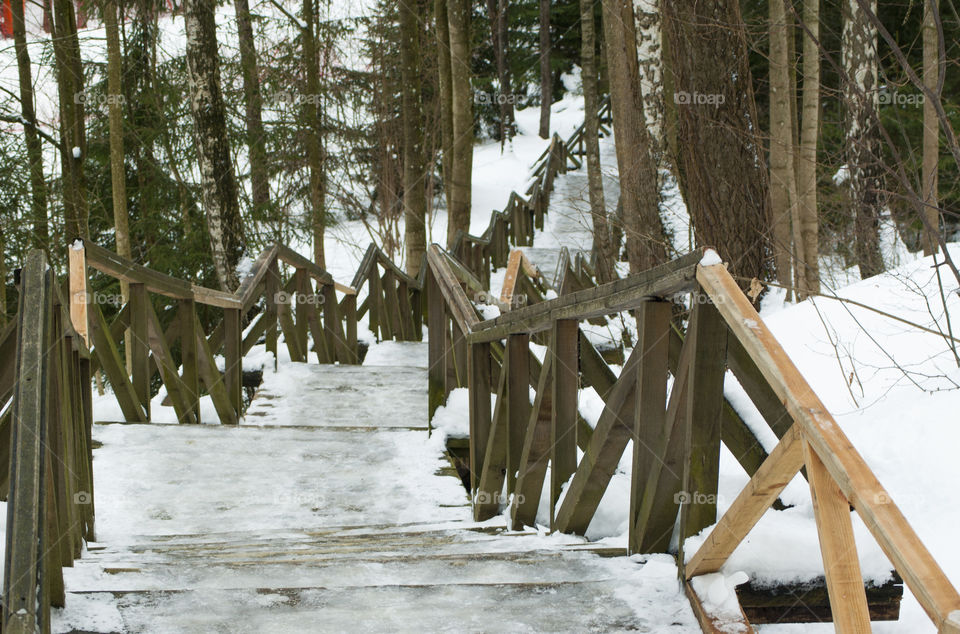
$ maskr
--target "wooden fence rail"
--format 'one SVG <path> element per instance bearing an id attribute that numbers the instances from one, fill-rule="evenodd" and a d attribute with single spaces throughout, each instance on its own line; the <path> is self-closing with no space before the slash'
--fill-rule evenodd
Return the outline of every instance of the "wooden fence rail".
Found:
<path id="1" fill-rule="evenodd" d="M 16 324 L 14 378 L 11 387 L 5 376 L 3 392 L 12 391 L 12 404 L 3 418 L 4 437 L 9 439 L 4 458 L 9 465 L 8 508 L 3 595 L 3 630 L 10 633 L 50 631 L 50 606 L 64 606 L 63 568 L 81 556 L 83 540 L 94 540 L 94 514 L 91 441 L 92 417 L 91 373 L 90 354 L 83 336 L 73 329 L 66 306 L 42 251 L 30 251 L 19 278 L 20 300 Z"/>

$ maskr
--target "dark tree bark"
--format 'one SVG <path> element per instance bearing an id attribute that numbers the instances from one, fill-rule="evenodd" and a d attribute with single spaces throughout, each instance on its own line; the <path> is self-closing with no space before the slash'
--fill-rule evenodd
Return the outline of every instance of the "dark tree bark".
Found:
<path id="1" fill-rule="evenodd" d="M 252 204 L 258 218 L 268 210 L 270 202 L 268 159 L 266 148 L 266 139 L 262 119 L 262 96 L 259 75 L 258 60 L 256 51 L 248 0 L 234 0 L 245 101 L 246 142 L 248 147 L 250 171 Z"/>
<path id="2" fill-rule="evenodd" d="M 314 260 L 320 267 L 325 267 L 324 239 L 325 235 L 325 204 L 327 183 L 325 167 L 323 115 L 323 102 L 320 84 L 320 67 L 319 54 L 315 32 L 316 18 L 313 0 L 303 0 L 303 15 L 306 26 L 302 31 L 303 43 L 303 54 L 306 73 L 306 86 L 307 94 L 303 100 L 304 114 L 304 138 L 306 146 L 309 171 L 309 198 Z"/>
<path id="3" fill-rule="evenodd" d="M 451 246 L 459 229 L 468 233 L 470 224 L 472 187 L 472 165 L 474 137 L 472 103 L 472 92 L 470 84 L 470 0 L 450 0 L 447 5 L 451 58 L 451 77 L 453 140 L 453 157 L 451 163 L 451 178 L 449 195 L 447 246 Z"/>
<path id="4" fill-rule="evenodd" d="M 453 109 L 450 42 L 449 35 L 449 26 L 447 10 L 447 0 L 435 0 L 434 6 L 437 49 L 438 81 L 440 109 L 441 147 L 441 160 L 444 191 L 448 212 L 451 207 L 450 195 L 452 175 L 453 141 L 454 137 L 453 126 Z"/>
<path id="5" fill-rule="evenodd" d="M 775 273 L 768 233 L 771 222 L 769 190 L 754 98 L 743 21 L 737 4 L 719 0 L 704 0 L 694 3 L 677 0 L 662 0 L 667 72 L 672 75 L 677 116 L 677 166 L 683 191 L 698 244 L 716 247 L 734 275 L 767 280 Z"/>
<path id="6" fill-rule="evenodd" d="M 83 165 L 86 153 L 83 73 L 73 3 L 69 0 L 53 0 L 54 18 L 53 42 L 59 97 L 61 145 L 61 160 L 65 230 L 68 239 L 88 236 L 88 215 Z"/>
<path id="7" fill-rule="evenodd" d="M 404 192 L 403 196 L 406 263 L 406 272 L 415 278 L 418 274 L 426 248 L 426 180 L 428 176 L 423 138 L 424 117 L 421 89 L 420 22 L 424 16 L 418 15 L 420 4 L 412 2 L 401 2 L 399 6 L 400 18 L 403 139 L 403 182 Z"/>
<path id="8" fill-rule="evenodd" d="M 26 43 L 23 2 L 12 2 L 12 14 L 14 45 L 17 60 L 21 109 L 30 175 L 31 197 L 32 247 L 49 250 L 48 239 L 47 195 L 44 177 L 42 150 L 39 137 L 37 133 L 31 65 Z"/>
<path id="9" fill-rule="evenodd" d="M 510 75 L 507 62 L 508 49 L 507 18 L 508 4 L 507 0 L 487 0 L 487 9 L 489 18 L 498 77 L 499 91 L 497 97 L 500 113 L 499 129 L 501 143 L 513 137 L 515 132 L 513 97 L 512 93 Z"/>
<path id="10" fill-rule="evenodd" d="M 615 256 L 611 247 L 611 238 L 605 202 L 599 151 L 599 105 L 594 12 L 595 0 L 580 0 L 582 78 L 585 106 L 584 139 L 588 177 L 588 187 L 593 229 L 593 250 L 596 255 L 596 272 L 599 283 L 611 282 L 615 278 L 614 267 Z"/>
<path id="11" fill-rule="evenodd" d="M 550 0 L 540 0 L 539 5 L 540 31 L 540 81 L 541 103 L 539 126 L 539 136 L 545 139 L 549 138 L 550 124 L 550 109 L 552 98 L 551 48 L 550 25 Z"/>
<path id="12" fill-rule="evenodd" d="M 183 5 L 187 42 L 186 51 L 191 111 L 193 116 L 201 177 L 201 189 L 214 264 L 222 289 L 233 292 L 238 286 L 237 265 L 244 251 L 244 242 L 237 187 L 226 128 L 226 115 L 220 83 L 220 71 L 213 0 L 186 0 Z"/>
<path id="13" fill-rule="evenodd" d="M 108 106 L 112 204 L 114 220 L 116 250 L 119 255 L 132 260 L 132 255 L 127 201 L 123 123 L 122 60 L 117 19 L 117 4 L 111 0 L 106 0 L 103 4 L 103 15 L 107 44 L 108 72 Z M 129 299 L 129 282 L 121 281 L 121 294 L 125 304 Z"/>
<path id="14" fill-rule="evenodd" d="M 626 250 L 631 272 L 643 271 L 665 261 L 667 257 L 667 241 L 659 213 L 656 163 L 645 121 L 637 54 L 635 26 L 632 3 L 628 0 L 603 0 L 602 5 L 616 150 L 620 182 L 623 225 L 626 239 Z"/>

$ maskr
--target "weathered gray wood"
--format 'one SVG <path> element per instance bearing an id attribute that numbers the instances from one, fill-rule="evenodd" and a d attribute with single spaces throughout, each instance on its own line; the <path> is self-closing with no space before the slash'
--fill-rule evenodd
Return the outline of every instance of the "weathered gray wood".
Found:
<path id="1" fill-rule="evenodd" d="M 47 386 L 50 358 L 47 354 L 51 324 L 52 287 L 51 274 L 41 251 L 36 250 L 29 253 L 21 275 L 21 297 L 18 315 L 18 346 L 13 418 L 12 452 L 14 457 L 10 483 L 4 578 L 3 629 L 8 632 L 33 632 L 38 624 L 38 613 L 37 587 L 41 582 L 41 562 L 38 555 L 43 552 L 39 528 L 45 516 L 45 449 L 43 442 L 48 406 Z"/>
<path id="2" fill-rule="evenodd" d="M 293 319 L 293 315 L 292 306 L 293 296 L 285 293 L 281 297 L 282 301 L 278 302 L 277 307 L 277 317 L 291 361 L 296 362 L 306 362 L 306 354 L 305 350 L 301 348 L 301 344 L 297 329 Z"/>
<path id="3" fill-rule="evenodd" d="M 160 373 L 176 415 L 180 423 L 192 424 L 197 422 L 194 415 L 193 404 L 181 379 L 156 314 L 151 308 L 147 313 L 148 325 L 148 341 L 153 354 L 154 361 Z"/>
<path id="4" fill-rule="evenodd" d="M 576 470 L 577 462 L 577 402 L 579 385 L 578 340 L 578 323 L 573 320 L 562 320 L 554 323 L 549 352 L 554 369 L 551 429 L 551 528 L 553 528 L 556 509 L 562 487 Z"/>
<path id="5" fill-rule="evenodd" d="M 193 418 L 196 423 L 201 423 L 200 396 L 199 353 L 197 341 L 203 334 L 197 330 L 197 322 L 194 302 L 190 300 L 180 300 L 178 308 L 180 327 L 180 340 L 182 375 L 182 383 L 185 397 L 193 413 Z"/>
<path id="6" fill-rule="evenodd" d="M 474 521 L 484 521 L 497 515 L 502 502 L 501 493 L 507 472 L 509 432 L 507 417 L 508 407 L 506 388 L 509 363 L 509 359 L 500 373 L 496 395 L 496 402 L 488 435 L 483 463 L 478 486 L 474 501 Z"/>
<path id="7" fill-rule="evenodd" d="M 470 449 L 471 491 L 473 495 L 477 492 L 491 423 L 491 406 L 490 402 L 491 384 L 491 357 L 489 344 L 482 343 L 469 346 L 469 402 L 470 412 L 469 429 L 471 442 Z"/>
<path id="8" fill-rule="evenodd" d="M 508 410 L 507 423 L 507 490 L 512 492 L 515 488 L 517 476 L 523 451 L 526 427 L 529 422 L 531 406 L 529 394 L 530 378 L 529 360 L 530 356 L 529 343 L 529 335 L 519 334 L 508 337 L 504 366 L 507 379 Z"/>
<path id="9" fill-rule="evenodd" d="M 331 350 L 336 354 L 336 360 L 343 364 L 351 364 L 353 357 L 353 352 L 348 345 L 339 313 L 339 307 L 336 296 L 336 288 L 332 285 L 324 285 L 322 290 L 324 298 L 324 325 L 328 343 L 332 342 Z"/>
<path id="10" fill-rule="evenodd" d="M 340 306 L 346 330 L 345 337 L 345 343 L 349 353 L 349 359 L 346 363 L 353 364 L 359 364 L 358 352 L 357 315 L 357 298 L 356 294 L 349 294 L 344 296 Z M 419 332 L 420 324 L 418 319 L 416 326 Z"/>
<path id="11" fill-rule="evenodd" d="M 235 425 L 239 422 L 238 412 L 232 406 L 223 376 L 217 367 L 213 355 L 208 346 L 207 340 L 203 335 L 199 320 L 195 318 L 195 327 L 198 357 L 198 367 L 201 378 L 212 400 L 221 423 Z"/>
<path id="12" fill-rule="evenodd" d="M 266 274 L 264 278 L 265 312 L 265 343 L 266 351 L 274 355 L 274 369 L 276 369 L 277 359 L 277 347 L 278 337 L 277 333 L 278 317 L 277 303 L 281 286 L 279 267 L 275 259 L 268 263 Z"/>
<path id="13" fill-rule="evenodd" d="M 447 327 L 447 318 L 443 299 L 432 269 L 428 263 L 426 283 L 428 339 L 428 421 L 432 419 L 438 407 L 444 403 L 446 398 L 445 381 L 445 356 L 444 345 L 445 341 L 444 332 Z"/>
<path id="14" fill-rule="evenodd" d="M 96 355 L 113 388 L 116 398 L 127 421 L 146 422 L 147 418 L 134 389 L 127 375 L 126 369 L 115 344 L 109 336 L 109 328 L 98 305 L 94 303 L 89 308 L 91 319 L 91 333 L 93 337 Z"/>
<path id="15" fill-rule="evenodd" d="M 294 313 L 295 317 L 295 329 L 299 347 L 303 354 L 303 360 L 307 361 L 310 348 L 308 338 L 307 307 L 317 301 L 316 296 L 313 292 L 312 284 L 305 269 L 299 268 L 294 273 L 295 296 L 296 300 Z"/>
<path id="16" fill-rule="evenodd" d="M 718 487 L 724 376 L 726 368 L 727 327 L 713 303 L 695 303 L 692 309 L 686 340 L 693 345 L 689 373 L 687 399 L 687 413 L 683 430 L 685 451 L 687 458 L 684 462 L 683 490 L 687 497 L 681 507 L 680 526 L 681 554 L 684 539 L 717 522 L 716 500 Z"/>
<path id="17" fill-rule="evenodd" d="M 224 343 L 225 377 L 228 395 L 231 403 L 238 416 L 242 413 L 242 371 L 243 373 L 241 346 L 241 312 L 236 309 L 224 309 Z"/>
<path id="18" fill-rule="evenodd" d="M 152 370 L 149 355 L 148 312 L 152 310 L 146 287 L 142 284 L 129 284 L 130 294 L 130 327 L 126 330 L 125 346 L 129 351 L 132 368 L 132 384 L 149 421 L 151 415 L 150 408 Z"/>

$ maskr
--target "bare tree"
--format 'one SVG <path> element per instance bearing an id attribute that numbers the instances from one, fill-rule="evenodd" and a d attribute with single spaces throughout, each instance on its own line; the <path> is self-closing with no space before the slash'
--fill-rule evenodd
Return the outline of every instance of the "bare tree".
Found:
<path id="1" fill-rule="evenodd" d="M 539 0 L 540 68 L 540 93 L 541 97 L 539 127 L 539 136 L 544 139 L 550 138 L 550 110 L 552 99 L 551 48 L 550 25 L 550 0 Z"/>
<path id="2" fill-rule="evenodd" d="M 859 10 L 857 0 L 848 0 L 843 3 L 842 64 L 845 76 L 842 82 L 846 118 L 845 123 L 845 155 L 847 167 L 846 187 L 850 209 L 855 225 L 855 254 L 861 277 L 865 279 L 882 272 L 884 268 L 879 238 L 879 223 L 884 201 L 884 182 L 880 160 L 880 148 L 877 115 L 879 100 L 877 43 L 877 29 L 863 12 Z M 871 3 L 872 11 L 876 13 L 876 0 Z"/>
<path id="3" fill-rule="evenodd" d="M 186 52 L 191 110 L 194 122 L 201 179 L 202 195 L 214 264 L 221 287 L 231 292 L 238 287 L 237 265 L 244 251 L 244 244 L 236 181 L 226 129 L 226 115 L 220 83 L 220 67 L 217 43 L 213 0 L 186 0 L 183 5 L 186 31 Z"/>
<path id="4" fill-rule="evenodd" d="M 269 207 L 270 201 L 269 174 L 269 163 L 266 147 L 266 138 L 262 118 L 262 96 L 260 82 L 258 61 L 248 0 L 234 0 L 245 103 L 246 142 L 248 147 L 252 201 L 254 209 L 261 214 Z"/>
<path id="5" fill-rule="evenodd" d="M 925 98 L 923 106 L 922 188 L 925 222 L 923 246 L 925 255 L 937 254 L 938 248 L 937 234 L 939 229 L 938 190 L 939 128 L 934 100 Z M 937 0 L 926 0 L 924 4 L 923 39 L 923 83 L 931 92 L 939 90 L 940 77 L 939 70 L 939 40 L 935 17 L 938 4 Z"/>
<path id="6" fill-rule="evenodd" d="M 816 172 L 820 113 L 820 67 L 819 32 L 820 17 L 819 0 L 803 0 L 802 59 L 802 118 L 801 122 L 799 155 L 796 163 L 801 242 L 804 251 L 798 255 L 805 272 L 805 292 L 812 294 L 818 293 L 820 288 L 819 273 L 819 220 Z"/>
<path id="7" fill-rule="evenodd" d="M 474 141 L 472 94 L 470 82 L 470 15 L 471 3 L 467 0 L 450 0 L 447 5 L 451 60 L 451 81 L 453 133 L 450 187 L 448 194 L 448 223 L 447 244 L 451 247 L 458 230 L 469 232 L 471 210 L 473 145 Z"/>
<path id="8" fill-rule="evenodd" d="M 603 18 L 616 150 L 621 193 L 622 220 L 626 237 L 627 256 L 631 272 L 643 271 L 667 259 L 666 239 L 658 208 L 657 168 L 652 154 L 650 138 L 646 126 L 638 65 L 633 7 L 629 0 L 602 0 Z"/>
<path id="9" fill-rule="evenodd" d="M 301 29 L 307 93 L 302 101 L 304 123 L 302 132 L 306 148 L 309 173 L 309 219 L 312 235 L 314 263 L 325 268 L 325 254 L 324 250 L 326 183 L 323 124 L 323 102 L 320 85 L 320 63 L 316 35 L 316 16 L 314 0 L 303 0 L 303 22 Z"/>
<path id="10" fill-rule="evenodd" d="M 441 147 L 441 155 L 444 189 L 448 211 L 451 207 L 450 195 L 452 176 L 453 141 L 454 137 L 453 126 L 453 108 L 450 41 L 449 36 L 449 26 L 446 0 L 434 0 L 434 13 L 437 48 L 438 82 L 440 107 Z"/>
<path id="11" fill-rule="evenodd" d="M 616 277 L 614 270 L 615 255 L 612 251 L 610 230 L 607 216 L 602 177 L 599 146 L 599 104 L 594 11 L 596 0 L 580 0 L 582 80 L 585 106 L 584 121 L 584 145 L 587 167 L 589 196 L 593 229 L 593 250 L 596 255 L 596 270 L 598 281 L 604 283 L 611 281 Z"/>
<path id="12" fill-rule="evenodd" d="M 500 113 L 499 130 L 501 143 L 514 136 L 514 110 L 512 98 L 511 81 L 507 61 L 508 49 L 507 20 L 508 4 L 507 0 L 486 0 L 487 9 L 490 25 L 499 86 L 497 97 Z"/>
<path id="13" fill-rule="evenodd" d="M 423 133 L 424 118 L 421 89 L 420 22 L 423 18 L 418 12 L 421 5 L 417 2 L 401 2 L 399 6 L 400 22 L 403 140 L 403 195 L 405 244 L 406 248 L 406 272 L 412 276 L 417 276 L 426 250 L 426 219 L 427 203 L 425 194 L 427 173 Z"/>
<path id="14" fill-rule="evenodd" d="M 37 128 L 31 67 L 31 63 L 26 43 L 24 15 L 24 4 L 20 2 L 12 2 L 12 14 L 14 45 L 18 69 L 19 88 L 22 120 L 30 175 L 31 202 L 32 243 L 35 248 L 48 249 L 47 191 L 44 178 L 42 150 Z"/>

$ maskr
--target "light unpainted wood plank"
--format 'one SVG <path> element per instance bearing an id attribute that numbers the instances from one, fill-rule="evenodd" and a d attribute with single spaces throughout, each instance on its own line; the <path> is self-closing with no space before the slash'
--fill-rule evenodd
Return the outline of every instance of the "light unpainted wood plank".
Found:
<path id="1" fill-rule="evenodd" d="M 759 316 L 754 308 L 722 265 L 698 266 L 697 279 L 722 314 L 732 333 L 737 337 L 795 421 L 802 423 L 804 436 L 844 495 L 851 503 L 935 626 L 944 627 L 953 612 L 960 609 L 960 595 L 867 465 Z"/>
<path id="2" fill-rule="evenodd" d="M 687 579 L 699 575 L 718 571 L 724 563 L 799 471 L 804 462 L 803 445 L 798 426 L 794 425 L 784 436 L 715 526 L 706 540 L 686 564 L 685 573 Z"/>
<path id="3" fill-rule="evenodd" d="M 72 246 L 68 249 L 69 290 L 70 315 L 74 330 L 82 337 L 85 345 L 90 346 L 88 308 L 89 299 L 86 257 L 84 247 L 76 248 Z"/>

